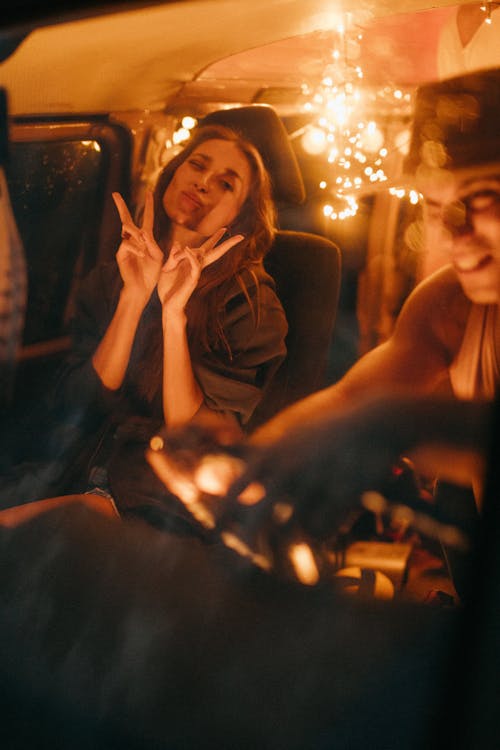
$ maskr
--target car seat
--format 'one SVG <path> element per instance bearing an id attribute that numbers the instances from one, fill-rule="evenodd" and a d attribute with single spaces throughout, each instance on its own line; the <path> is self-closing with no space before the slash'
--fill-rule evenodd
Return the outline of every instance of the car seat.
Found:
<path id="1" fill-rule="evenodd" d="M 341 256 L 339 248 L 327 238 L 308 232 L 279 229 L 264 262 L 266 268 L 273 278 L 288 321 L 287 355 L 249 424 L 250 431 L 285 407 L 326 385 L 326 371 L 337 311 L 340 285 Z M 299 207 L 305 199 L 305 190 L 301 172 L 286 129 L 275 110 L 267 105 L 249 105 L 211 112 L 201 120 L 200 125 L 219 124 L 232 128 L 256 145 L 271 176 L 273 195 L 278 210 L 283 207 Z"/>

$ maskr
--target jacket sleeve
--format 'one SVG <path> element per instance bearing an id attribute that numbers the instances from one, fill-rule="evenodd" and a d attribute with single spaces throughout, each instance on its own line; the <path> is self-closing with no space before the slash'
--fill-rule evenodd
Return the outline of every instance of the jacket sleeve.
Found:
<path id="1" fill-rule="evenodd" d="M 226 303 L 224 329 L 230 352 L 217 351 L 204 354 L 199 361 L 193 363 L 194 372 L 205 395 L 205 402 L 213 410 L 234 413 L 241 424 L 245 425 L 249 420 L 276 372 L 286 355 L 285 339 L 288 328 L 284 310 L 277 296 L 272 279 L 264 275 L 257 287 L 252 285 L 248 290 L 252 308 L 243 292 L 239 292 Z M 260 312 L 256 315 L 257 301 Z"/>
<path id="2" fill-rule="evenodd" d="M 75 308 L 71 326 L 72 346 L 58 377 L 56 398 L 60 404 L 67 408 L 87 408 L 92 407 L 100 411 L 108 412 L 119 397 L 119 392 L 115 393 L 105 388 L 92 365 L 92 357 L 107 329 L 117 303 L 121 280 L 114 264 L 110 263 L 93 269 L 81 284 L 75 303 Z"/>

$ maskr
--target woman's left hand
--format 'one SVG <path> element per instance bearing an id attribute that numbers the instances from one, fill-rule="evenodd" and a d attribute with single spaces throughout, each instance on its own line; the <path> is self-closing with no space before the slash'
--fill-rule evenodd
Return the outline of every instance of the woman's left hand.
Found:
<path id="1" fill-rule="evenodd" d="M 217 245 L 227 229 L 221 228 L 197 248 L 191 248 L 187 246 L 183 248 L 177 243 L 173 243 L 167 260 L 161 270 L 158 282 L 158 293 L 162 306 L 182 312 L 198 283 L 202 270 L 222 257 L 234 246 L 243 239 L 243 235 L 236 235 Z"/>

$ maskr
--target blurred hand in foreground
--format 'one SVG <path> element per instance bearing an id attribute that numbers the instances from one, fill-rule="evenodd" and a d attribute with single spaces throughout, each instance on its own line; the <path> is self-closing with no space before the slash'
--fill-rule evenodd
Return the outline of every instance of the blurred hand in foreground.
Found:
<path id="1" fill-rule="evenodd" d="M 147 458 L 159 477 L 205 527 L 215 529 L 231 547 L 239 544 L 241 553 L 250 555 L 263 567 L 272 567 L 276 561 L 277 550 L 299 538 L 321 544 L 332 538 L 355 513 L 363 508 L 365 492 L 380 493 L 382 500 L 389 495 L 393 486 L 393 469 L 405 453 L 414 454 L 425 471 L 425 464 L 464 483 L 471 474 L 483 471 L 487 434 L 487 405 L 432 399 L 391 398 L 376 398 L 310 422 L 263 446 L 234 441 L 234 435 L 208 423 L 193 423 L 180 432 L 169 432 L 153 439 Z M 418 486 L 405 485 L 406 504 L 418 503 Z"/>

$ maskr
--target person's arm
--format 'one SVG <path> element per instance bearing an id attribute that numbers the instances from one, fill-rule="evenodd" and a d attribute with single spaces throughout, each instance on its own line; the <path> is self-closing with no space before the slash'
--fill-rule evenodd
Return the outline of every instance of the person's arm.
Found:
<path id="1" fill-rule="evenodd" d="M 229 426 L 234 437 L 239 440 L 286 355 L 286 337 L 288 329 L 285 313 L 276 293 L 274 283 L 259 265 L 250 272 L 244 272 L 229 285 L 224 296 L 222 322 L 226 346 L 206 351 L 195 358 L 192 367 L 195 379 L 203 393 L 203 402 L 196 415 L 196 419 L 226 432 Z"/>
<path id="2" fill-rule="evenodd" d="M 175 242 L 170 251 L 169 256 L 161 271 L 158 283 L 158 293 L 162 306 L 163 352 L 163 405 L 165 422 L 168 427 L 176 427 L 188 422 L 206 408 L 203 391 L 194 375 L 187 335 L 187 319 L 185 309 L 188 302 L 197 285 L 203 269 L 220 258 L 242 239 L 242 235 L 237 235 L 218 245 L 217 244 L 225 232 L 223 227 L 198 248 L 181 247 Z"/>
<path id="3" fill-rule="evenodd" d="M 249 439 L 252 444 L 264 445 L 278 440 L 292 430 L 301 429 L 304 423 L 326 414 L 334 416 L 335 412 L 370 394 L 393 392 L 405 394 L 430 393 L 437 390 L 448 379 L 448 368 L 456 334 L 455 311 L 457 297 L 463 297 L 458 290 L 458 283 L 454 274 L 447 269 L 436 274 L 418 286 L 407 300 L 397 320 L 394 332 L 389 339 L 366 354 L 336 383 L 290 406 L 256 430 Z"/>
<path id="4" fill-rule="evenodd" d="M 120 294 L 115 312 L 103 338 L 98 345 L 92 357 L 92 365 L 104 387 L 110 390 L 115 391 L 119 389 L 123 382 L 129 362 L 130 356 L 138 325 L 145 306 L 144 301 L 122 289 Z"/>
<path id="5" fill-rule="evenodd" d="M 316 480 L 323 482 L 326 475 L 331 473 L 331 456 L 337 452 L 341 455 L 345 471 L 349 468 L 348 456 L 342 451 L 342 442 L 348 439 L 343 426 L 346 413 L 348 417 L 347 425 L 356 424 L 357 405 L 363 415 L 367 398 L 371 402 L 388 394 L 412 401 L 417 394 L 424 395 L 435 389 L 446 379 L 453 348 L 457 345 L 456 334 L 452 334 L 448 319 L 451 314 L 457 315 L 457 284 L 455 276 L 446 270 L 420 285 L 411 296 L 399 316 L 395 332 L 391 339 L 363 357 L 340 382 L 292 405 L 281 412 L 250 435 L 243 447 L 248 456 L 256 455 L 246 468 L 240 463 L 236 466 L 230 458 L 227 462 L 229 469 L 222 472 L 222 479 L 217 476 L 225 459 L 216 455 L 212 471 L 210 460 L 204 461 L 204 476 L 216 494 L 224 495 L 228 490 L 230 482 L 243 471 L 242 487 L 257 481 L 285 482 L 299 480 L 297 486 L 304 482 L 316 486 Z M 379 461 L 379 455 L 375 462 L 376 466 L 382 464 L 382 472 L 387 466 L 387 461 Z M 374 432 L 369 439 L 379 440 Z"/>
<path id="6" fill-rule="evenodd" d="M 490 452 L 492 405 L 488 403 L 458 402 L 454 399 L 431 396 L 410 397 L 382 394 L 376 398 L 361 400 L 331 414 L 326 413 L 304 424 L 301 430 L 292 430 L 275 443 L 264 446 L 226 445 L 215 439 L 213 428 L 204 434 L 202 425 L 190 435 L 190 458 L 186 461 L 186 435 L 168 434 L 152 443 L 146 457 L 157 475 L 184 503 L 186 507 L 201 524 L 209 528 L 218 527 L 222 535 L 228 530 L 245 539 L 252 549 L 257 538 L 264 539 L 269 534 L 267 547 L 298 527 L 318 538 L 328 539 L 353 510 L 361 508 L 366 492 L 376 493 L 377 501 L 388 502 L 394 477 L 393 470 L 403 457 L 413 459 L 415 471 L 423 470 L 429 476 L 434 472 L 450 481 L 469 486 L 477 480 L 482 484 L 487 461 Z M 405 502 L 410 505 L 420 499 L 410 493 Z"/>
<path id="7" fill-rule="evenodd" d="M 163 259 L 163 254 L 153 238 L 153 201 L 151 193 L 147 196 L 141 229 L 135 225 L 125 203 L 119 194 L 113 195 L 122 223 L 122 241 L 118 250 L 117 259 L 123 285 L 115 312 L 108 328 L 92 357 L 92 364 L 103 385 L 110 390 L 118 390 L 122 385 L 127 369 L 138 324 L 145 307 L 157 283 Z"/>
<path id="8" fill-rule="evenodd" d="M 166 424 L 170 426 L 177 426 L 189 421 L 198 413 L 204 401 L 204 395 L 194 375 L 187 337 L 185 311 L 164 305 L 162 311 L 162 321 L 164 348 L 163 363 L 163 392 L 164 414 Z"/>

